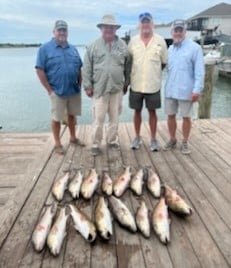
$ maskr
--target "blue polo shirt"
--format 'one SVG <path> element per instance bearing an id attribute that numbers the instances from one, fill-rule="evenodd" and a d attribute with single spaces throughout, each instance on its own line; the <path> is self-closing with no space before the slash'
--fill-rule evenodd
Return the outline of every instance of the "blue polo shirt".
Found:
<path id="1" fill-rule="evenodd" d="M 182 42 L 178 44 L 174 44 L 170 46 L 168 52 L 167 75 L 167 79 L 165 89 L 165 98 L 172 98 L 182 100 L 191 100 L 191 94 L 194 93 L 200 94 L 204 86 L 204 81 L 205 69 L 204 64 L 203 53 L 201 47 L 196 43 L 191 40 L 186 38 Z"/>
<path id="2" fill-rule="evenodd" d="M 81 88 L 78 80 L 82 65 L 82 61 L 76 48 L 72 45 L 68 43 L 64 48 L 57 44 L 53 38 L 52 40 L 44 44 L 39 48 L 35 67 L 44 70 L 47 77 L 49 83 L 56 94 L 60 96 L 71 96 L 76 94 L 80 92 Z"/>

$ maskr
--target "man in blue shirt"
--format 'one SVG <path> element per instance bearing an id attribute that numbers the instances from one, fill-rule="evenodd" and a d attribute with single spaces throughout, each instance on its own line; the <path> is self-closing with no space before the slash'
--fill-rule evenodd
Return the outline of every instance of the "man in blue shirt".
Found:
<path id="1" fill-rule="evenodd" d="M 75 126 L 76 122 L 76 116 L 81 114 L 81 73 L 82 61 L 76 48 L 67 42 L 68 30 L 68 26 L 66 22 L 58 19 L 55 23 L 53 32 L 54 36 L 50 41 L 41 46 L 38 52 L 36 64 L 36 71 L 40 81 L 47 91 L 51 100 L 52 122 L 52 130 L 55 142 L 55 150 L 57 153 L 64 154 L 64 150 L 60 138 L 60 122 L 64 120 L 67 116 L 68 125 L 70 133 L 70 143 L 83 146 L 84 145 L 80 140 L 76 138 Z"/>
<path id="2" fill-rule="evenodd" d="M 190 150 L 188 147 L 188 140 L 191 128 L 191 120 L 193 104 L 194 102 L 198 101 L 201 92 L 204 86 L 204 66 L 203 53 L 201 47 L 196 43 L 186 38 L 186 23 L 182 20 L 177 20 L 173 22 L 171 31 L 173 40 L 173 45 L 170 46 L 168 51 L 167 78 L 165 90 L 165 111 L 168 116 L 168 127 L 170 136 L 170 140 L 164 145 L 164 150 L 170 150 L 175 148 L 177 143 L 176 134 L 177 125 L 176 120 L 176 116 L 179 107 L 183 120 L 182 126 L 183 140 L 181 146 L 181 152 L 184 154 L 190 154 Z"/>

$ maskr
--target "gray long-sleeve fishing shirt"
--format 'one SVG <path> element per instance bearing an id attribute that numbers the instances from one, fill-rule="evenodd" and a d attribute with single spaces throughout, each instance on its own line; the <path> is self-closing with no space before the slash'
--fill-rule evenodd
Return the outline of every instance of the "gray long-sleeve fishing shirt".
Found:
<path id="1" fill-rule="evenodd" d="M 114 41 L 110 45 L 104 41 L 105 40 L 101 37 L 88 47 L 84 58 L 83 69 L 83 84 L 84 88 L 93 88 L 93 96 L 97 98 L 108 93 L 115 93 L 123 90 L 124 86 L 127 86 L 129 83 L 130 70 L 129 57 L 127 46 L 124 41 L 116 37 Z"/>

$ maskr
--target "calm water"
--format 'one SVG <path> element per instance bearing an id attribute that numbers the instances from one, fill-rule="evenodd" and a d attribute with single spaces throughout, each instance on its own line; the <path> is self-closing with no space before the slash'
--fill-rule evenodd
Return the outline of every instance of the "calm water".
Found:
<path id="1" fill-rule="evenodd" d="M 1 75 L 0 84 L 0 123 L 3 127 L 3 131 L 28 132 L 35 132 L 50 131 L 50 105 L 48 96 L 44 88 L 41 86 L 35 73 L 34 67 L 37 50 L 37 48 L 14 48 L 9 49 L 0 49 L 0 71 Z M 212 113 L 212 117 L 231 117 L 231 80 L 229 79 L 219 78 L 215 85 L 213 94 Z M 82 115 L 78 120 L 80 124 L 84 124 L 91 123 L 92 119 L 91 110 L 91 99 L 86 96 L 83 91 L 82 98 Z M 120 122 L 132 120 L 132 112 L 128 107 L 128 95 L 126 95 L 123 100 L 123 112 L 120 118 Z M 162 107 L 158 112 L 159 119 L 164 121 L 165 117 Z M 84 47 L 78 49 L 82 57 L 85 51 Z M 142 118 L 147 119 L 147 113 L 144 109 Z"/>

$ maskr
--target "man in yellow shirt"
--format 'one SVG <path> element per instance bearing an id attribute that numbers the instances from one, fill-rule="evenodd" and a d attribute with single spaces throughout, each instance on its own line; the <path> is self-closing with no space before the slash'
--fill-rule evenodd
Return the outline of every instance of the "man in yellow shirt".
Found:
<path id="1" fill-rule="evenodd" d="M 140 34 L 132 38 L 129 44 L 128 48 L 132 58 L 132 62 L 131 79 L 130 83 L 131 87 L 129 98 L 129 107 L 135 110 L 134 115 L 134 124 L 136 136 L 131 145 L 131 149 L 139 149 L 142 142 L 140 131 L 142 119 L 142 115 L 143 99 L 144 101 L 149 113 L 149 121 L 151 136 L 150 147 L 151 151 L 158 151 L 159 147 L 156 138 L 157 120 L 156 109 L 161 107 L 161 99 L 160 95 L 162 71 L 166 64 L 167 60 L 167 48 L 165 40 L 153 31 L 154 27 L 153 19 L 151 14 L 147 12 L 140 14 L 139 19 Z"/>

